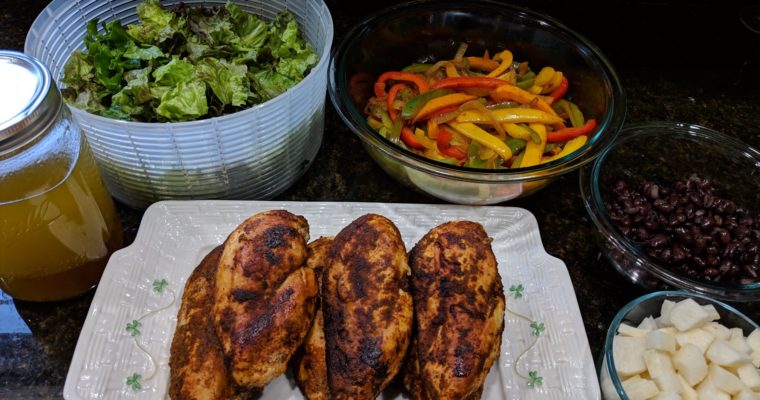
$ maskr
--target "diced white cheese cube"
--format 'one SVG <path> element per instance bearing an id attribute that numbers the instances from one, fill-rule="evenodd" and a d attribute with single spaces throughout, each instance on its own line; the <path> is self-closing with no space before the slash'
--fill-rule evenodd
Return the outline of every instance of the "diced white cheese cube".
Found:
<path id="1" fill-rule="evenodd" d="M 716 364 L 710 364 L 708 376 L 716 387 L 732 395 L 738 393 L 746 387 L 742 381 L 737 376 Z"/>
<path id="2" fill-rule="evenodd" d="M 717 322 L 711 322 L 704 325 L 702 329 L 709 332 L 719 339 L 726 340 L 730 339 L 730 329 L 721 324 Z"/>
<path id="3" fill-rule="evenodd" d="M 703 310 L 707 313 L 709 317 L 709 321 L 715 321 L 720 319 L 720 314 L 719 314 L 714 306 L 710 304 L 706 304 L 708 305 L 702 305 Z"/>
<path id="4" fill-rule="evenodd" d="M 667 392 L 660 392 L 659 394 L 652 398 L 652 400 L 682 400 L 682 398 L 678 392 L 675 392 L 669 391 Z"/>
<path id="5" fill-rule="evenodd" d="M 649 331 L 645 337 L 645 340 L 647 349 L 652 349 L 664 351 L 671 353 L 675 352 L 676 348 L 676 341 L 674 337 L 666 333 L 659 330 Z"/>
<path id="6" fill-rule="evenodd" d="M 674 367 L 669 354 L 668 353 L 652 349 L 644 351 L 643 356 L 649 375 L 654 378 L 659 375 L 676 371 Z"/>
<path id="7" fill-rule="evenodd" d="M 755 329 L 747 338 L 747 343 L 753 350 L 754 351 L 760 351 L 760 330 Z"/>
<path id="8" fill-rule="evenodd" d="M 673 307 L 670 314 L 670 321 L 679 331 L 684 332 L 701 326 L 710 320 L 710 315 L 694 300 L 689 298 L 676 303 Z"/>
<path id="9" fill-rule="evenodd" d="M 676 303 L 670 300 L 664 300 L 661 307 L 660 320 L 660 325 L 664 327 L 673 326 L 670 319 L 670 315 L 673 307 Z"/>
<path id="10" fill-rule="evenodd" d="M 731 336 L 728 342 L 734 349 L 741 353 L 749 354 L 752 352 L 752 348 L 748 345 L 744 336 L 742 328 L 730 328 Z"/>
<path id="11" fill-rule="evenodd" d="M 756 368 L 760 368 L 760 351 L 753 351 L 751 354 L 752 363 Z"/>
<path id="12" fill-rule="evenodd" d="M 680 393 L 684 400 L 698 400 L 698 394 L 694 388 L 686 382 L 686 381 L 679 373 L 678 377 L 681 384 L 681 389 Z"/>
<path id="13" fill-rule="evenodd" d="M 644 337 L 651 330 L 634 327 L 623 323 L 618 327 L 618 334 L 631 337 Z"/>
<path id="14" fill-rule="evenodd" d="M 718 339 L 711 344 L 706 353 L 707 359 L 720 366 L 727 367 L 736 367 L 749 362 L 752 360 L 748 355 L 737 352 L 733 347 L 729 345 L 726 341 Z"/>
<path id="15" fill-rule="evenodd" d="M 703 353 L 706 352 L 714 340 L 715 338 L 712 334 L 700 328 L 696 328 L 685 332 L 680 332 L 676 334 L 676 340 L 679 346 L 683 346 L 686 344 L 691 344 L 695 345 L 702 350 Z"/>
<path id="16" fill-rule="evenodd" d="M 733 400 L 760 400 L 760 395 L 748 389 L 744 389 L 733 397 Z"/>
<path id="17" fill-rule="evenodd" d="M 698 386 L 696 390 L 697 391 L 699 400 L 731 400 L 731 396 L 727 393 L 721 390 L 715 386 L 709 377 L 701 382 Z"/>
<path id="18" fill-rule="evenodd" d="M 622 382 L 623 389 L 630 400 L 644 400 L 651 399 L 659 393 L 659 390 L 653 381 L 641 378 L 640 376 L 636 375 Z"/>
<path id="19" fill-rule="evenodd" d="M 746 387 L 753 390 L 760 390 L 760 372 L 758 372 L 758 369 L 751 364 L 745 364 L 736 369 L 739 377 Z"/>
<path id="20" fill-rule="evenodd" d="M 613 341 L 613 355 L 616 371 L 624 378 L 638 374 L 646 370 L 646 366 L 643 357 L 643 353 L 645 349 L 645 337 L 640 337 L 616 336 Z"/>
<path id="21" fill-rule="evenodd" d="M 658 327 L 654 319 L 655 318 L 651 316 L 647 316 L 649 317 L 644 318 L 640 324 L 638 326 L 639 329 L 642 329 L 650 331 L 657 329 L 658 329 Z"/>
<path id="22" fill-rule="evenodd" d="M 704 379 L 708 372 L 708 366 L 702 352 L 697 346 L 687 343 L 676 352 L 673 358 L 673 364 L 675 368 L 689 386 L 695 386 Z"/>

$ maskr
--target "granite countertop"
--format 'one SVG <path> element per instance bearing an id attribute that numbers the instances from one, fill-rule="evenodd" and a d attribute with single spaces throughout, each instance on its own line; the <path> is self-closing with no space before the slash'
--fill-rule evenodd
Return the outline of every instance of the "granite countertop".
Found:
<path id="1" fill-rule="evenodd" d="M 628 1 L 617 0 L 600 6 L 590 2 L 533 1 L 529 7 L 553 16 L 591 40 L 607 55 L 621 77 L 628 99 L 627 122 L 674 121 L 703 125 L 735 136 L 760 149 L 760 59 L 760 35 L 741 24 L 739 16 L 743 4 L 730 2 Z M 533 196 L 502 204 L 527 209 L 536 216 L 546 250 L 566 263 L 572 279 L 594 359 L 598 358 L 608 325 L 618 310 L 629 301 L 645 292 L 618 275 L 606 261 L 593 241 L 594 229 L 580 200 L 577 171 L 564 176 Z M 0 399 L 60 398 L 68 367 L 93 294 L 64 302 L 45 304 L 15 302 L 0 291 Z M 324 140 L 314 164 L 298 182 L 275 199 L 303 201 L 353 201 L 435 203 L 441 202 L 403 187 L 382 171 L 365 153 L 358 140 L 328 104 Z M 43 0 L 9 0 L 0 8 L 0 48 L 22 50 L 27 29 L 48 1 Z M 354 23 L 392 2 L 357 2 L 326 0 L 335 21 L 335 37 L 338 41 Z M 134 239 L 142 213 L 120 205 L 119 210 L 128 244 Z M 744 305 L 743 309 L 757 320 L 760 312 Z"/>

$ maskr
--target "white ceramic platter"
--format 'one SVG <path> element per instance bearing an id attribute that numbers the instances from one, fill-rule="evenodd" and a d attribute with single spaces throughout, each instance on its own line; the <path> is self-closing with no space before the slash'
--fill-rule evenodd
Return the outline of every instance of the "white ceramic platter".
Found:
<path id="1" fill-rule="evenodd" d="M 360 203 L 325 203 L 234 201 L 170 201 L 153 204 L 145 213 L 135 243 L 111 256 L 96 293 L 80 336 L 65 383 L 64 396 L 68 399 L 159 399 L 167 397 L 170 346 L 185 280 L 200 260 L 248 216 L 268 209 L 285 209 L 304 216 L 309 222 L 312 239 L 337 233 L 355 218 L 367 213 L 376 213 L 386 216 L 398 226 L 408 250 L 431 228 L 446 221 L 464 219 L 480 222 L 493 240 L 492 244 L 507 297 L 507 308 L 530 318 L 530 320 L 507 311 L 500 358 L 487 377 L 482 399 L 528 400 L 535 399 L 600 399 L 600 390 L 582 319 L 569 274 L 563 262 L 544 251 L 535 217 L 524 209 L 504 207 L 477 207 L 441 205 Z M 262 399 L 303 399 L 291 377 L 283 376 L 268 385 Z M 382 398 L 403 398 L 396 392 L 388 392 Z M 535 371 L 532 387 L 529 371 Z"/>

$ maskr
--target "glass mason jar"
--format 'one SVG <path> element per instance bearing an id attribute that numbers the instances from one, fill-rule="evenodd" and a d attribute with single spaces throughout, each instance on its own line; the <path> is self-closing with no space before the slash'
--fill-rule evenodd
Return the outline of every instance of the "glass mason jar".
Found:
<path id="1" fill-rule="evenodd" d="M 0 51 L 0 289 L 16 299 L 34 301 L 49 301 L 69 298 L 83 293 L 96 286 L 111 253 L 122 246 L 122 232 L 112 199 L 102 181 L 84 137 L 63 104 L 60 92 L 47 69 L 38 60 L 18 52 Z"/>

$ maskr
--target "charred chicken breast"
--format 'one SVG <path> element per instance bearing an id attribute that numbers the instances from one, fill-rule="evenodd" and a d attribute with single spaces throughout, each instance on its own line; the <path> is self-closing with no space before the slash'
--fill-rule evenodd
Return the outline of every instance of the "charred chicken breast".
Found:
<path id="1" fill-rule="evenodd" d="M 317 309 L 312 326 L 304 341 L 301 357 L 297 361 L 295 365 L 295 377 L 298 384 L 305 397 L 309 400 L 330 400 L 327 378 L 327 369 L 325 351 L 325 344 L 322 309 L 319 303 Z M 307 266 L 315 272 L 319 283 L 328 262 L 328 254 L 329 248 L 332 243 L 332 238 L 323 237 L 309 244 Z"/>
<path id="2" fill-rule="evenodd" d="M 285 371 L 290 358 L 301 344 L 312 324 L 318 294 L 317 281 L 313 270 L 305 266 L 307 257 L 308 225 L 304 218 L 282 210 L 275 210 L 256 214 L 239 225 L 226 240 L 216 275 L 213 315 L 216 332 L 222 347 L 232 381 L 241 389 L 252 390 L 260 389 Z"/>
<path id="3" fill-rule="evenodd" d="M 216 335 L 211 314 L 213 302 L 215 276 L 222 249 L 221 245 L 210 252 L 195 269 L 187 280 L 182 298 L 182 303 L 178 314 L 176 330 L 172 340 L 169 364 L 170 372 L 169 394 L 172 400 L 214 400 L 231 398 L 233 393 L 223 360 L 223 353 Z"/>
<path id="4" fill-rule="evenodd" d="M 368 214 L 352 222 L 336 236 L 330 248 L 328 264 L 323 283 L 324 330 L 329 389 L 333 399 L 374 399 L 399 371 L 409 343 L 412 324 L 412 298 L 408 290 L 409 267 L 406 259 L 405 248 L 397 228 L 390 220 L 380 215 Z"/>
<path id="5" fill-rule="evenodd" d="M 488 236 L 480 224 L 466 221 L 456 221 L 443 224 L 432 229 L 416 244 L 410 253 L 410 264 L 412 271 L 411 287 L 414 299 L 414 313 L 415 335 L 406 368 L 404 384 L 414 399 L 433 400 L 479 399 L 483 383 L 489 370 L 499 355 L 504 321 L 505 301 L 502 282 Z"/>

